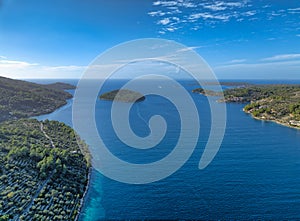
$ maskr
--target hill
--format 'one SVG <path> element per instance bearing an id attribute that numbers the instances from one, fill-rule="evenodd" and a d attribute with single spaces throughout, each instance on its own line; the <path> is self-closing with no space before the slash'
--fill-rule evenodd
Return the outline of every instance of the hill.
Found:
<path id="1" fill-rule="evenodd" d="M 224 100 L 219 100 L 225 102 L 229 102 L 248 103 L 244 108 L 244 112 L 251 114 L 254 118 L 262 120 L 273 121 L 280 124 L 300 129 L 300 85 L 252 85 L 239 88 L 228 89 L 224 91 Z M 207 96 L 219 96 L 221 92 L 209 91 L 205 91 L 201 88 L 197 88 L 192 92 L 203 94 Z"/>
<path id="2" fill-rule="evenodd" d="M 66 104 L 66 100 L 72 98 L 72 95 L 64 91 L 66 89 L 74 89 L 74 86 L 62 83 L 57 83 L 48 85 L 44 85 L 18 80 L 9 79 L 9 78 L 0 77 L 0 122 L 7 120 L 35 116 L 50 113 L 62 106 Z"/>

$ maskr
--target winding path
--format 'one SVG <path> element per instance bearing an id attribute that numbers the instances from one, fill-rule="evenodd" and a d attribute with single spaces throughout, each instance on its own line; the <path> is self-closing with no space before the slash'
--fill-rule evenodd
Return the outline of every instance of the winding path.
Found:
<path id="1" fill-rule="evenodd" d="M 41 121 L 40 128 L 40 129 L 43 133 L 46 138 L 50 141 L 52 148 L 55 148 L 55 146 L 52 139 L 51 138 L 44 130 L 44 126 L 42 122 Z"/>

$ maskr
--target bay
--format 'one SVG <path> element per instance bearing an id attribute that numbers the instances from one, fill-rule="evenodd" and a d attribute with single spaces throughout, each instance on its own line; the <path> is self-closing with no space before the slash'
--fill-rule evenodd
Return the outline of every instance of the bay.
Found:
<path id="1" fill-rule="evenodd" d="M 300 219 L 300 131 L 269 122 L 260 121 L 253 119 L 242 111 L 244 104 L 227 104 L 227 124 L 225 136 L 220 150 L 215 158 L 205 170 L 198 170 L 198 164 L 209 135 L 211 117 L 207 99 L 202 95 L 190 93 L 199 111 L 200 121 L 200 138 L 194 153 L 182 168 L 167 178 L 160 181 L 144 185 L 133 185 L 121 183 L 105 177 L 96 170 L 92 170 L 90 186 L 79 220 L 124 219 L 230 219 L 265 219 L 269 220 L 294 219 Z M 112 153 L 122 159 L 135 163 L 148 163 L 164 157 L 173 148 L 179 133 L 178 113 L 172 104 L 166 100 L 158 97 L 149 95 L 144 102 L 133 105 L 130 115 L 132 129 L 140 136 L 144 136 L 149 133 L 149 129 L 145 123 L 153 114 L 159 114 L 165 117 L 169 127 L 165 139 L 157 148 L 145 151 L 138 151 L 128 147 L 118 140 L 111 125 L 110 112 L 111 103 L 107 101 L 97 101 L 95 115 L 99 132 Z M 47 119 L 62 121 L 72 126 L 72 100 L 69 100 L 67 105 L 50 114 L 36 117 L 41 120 Z M 121 80 L 106 84 L 104 90 L 115 89 L 125 83 Z M 40 83 L 47 83 L 55 81 L 62 81 L 76 85 L 78 80 L 63 80 L 31 80 Z M 192 82 L 182 81 L 181 83 L 189 92 L 196 87 Z M 293 81 L 285 82 L 263 81 L 263 83 L 299 83 Z M 251 81 L 257 83 L 262 83 L 262 81 Z"/>

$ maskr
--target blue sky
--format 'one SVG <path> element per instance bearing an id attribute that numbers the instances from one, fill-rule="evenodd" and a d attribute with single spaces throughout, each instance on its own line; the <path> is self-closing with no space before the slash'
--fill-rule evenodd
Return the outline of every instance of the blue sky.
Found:
<path id="1" fill-rule="evenodd" d="M 104 51 L 122 42 L 142 38 L 163 38 L 173 40 L 194 48 L 209 64 L 219 78 L 229 78 L 300 79 L 300 0 L 246 0 L 242 1 L 232 0 L 167 0 L 87 0 L 83 1 L 75 0 L 0 0 L 0 75 L 15 78 L 79 78 L 87 65 L 98 55 Z"/>

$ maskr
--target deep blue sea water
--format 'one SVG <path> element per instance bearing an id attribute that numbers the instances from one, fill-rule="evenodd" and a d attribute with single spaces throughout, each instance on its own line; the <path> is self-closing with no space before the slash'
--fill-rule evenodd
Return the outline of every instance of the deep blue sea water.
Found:
<path id="1" fill-rule="evenodd" d="M 105 177 L 95 170 L 92 171 L 90 187 L 86 197 L 80 220 L 84 221 L 106 219 L 206 219 L 215 220 L 224 219 L 247 220 L 251 219 L 280 220 L 284 219 L 300 221 L 300 131 L 269 122 L 260 121 L 253 119 L 242 111 L 243 104 L 227 104 L 227 126 L 225 136 L 220 150 L 215 158 L 205 170 L 198 170 L 198 163 L 209 135 L 210 123 L 210 112 L 206 98 L 200 94 L 191 94 L 199 111 L 201 125 L 199 142 L 193 154 L 184 166 L 168 178 L 147 185 L 133 185 L 121 183 Z M 136 163 L 152 162 L 163 157 L 171 150 L 179 131 L 178 114 L 175 108 L 165 100 L 155 96 L 147 96 L 146 101 L 134 105 L 130 114 L 132 130 L 142 137 L 149 132 L 143 120 L 147 120 L 152 114 L 160 114 L 165 117 L 170 127 L 164 140 L 158 148 L 142 152 L 128 148 L 117 139 L 112 129 L 110 119 L 110 109 L 111 103 L 107 101 L 98 101 L 96 107 L 96 118 L 98 129 L 112 153 L 125 160 Z M 72 126 L 72 100 L 69 100 L 67 105 L 51 114 L 37 117 L 41 120 L 45 119 L 60 120 Z M 105 85 L 104 90 L 115 89 L 122 85 L 123 81 L 115 81 Z M 189 92 L 196 87 L 192 82 L 180 82 Z M 284 82 L 252 81 L 256 83 L 300 83 L 294 81 Z M 53 80 L 32 80 L 41 83 L 53 82 Z M 77 80 L 63 80 L 64 82 L 76 84 Z"/>

